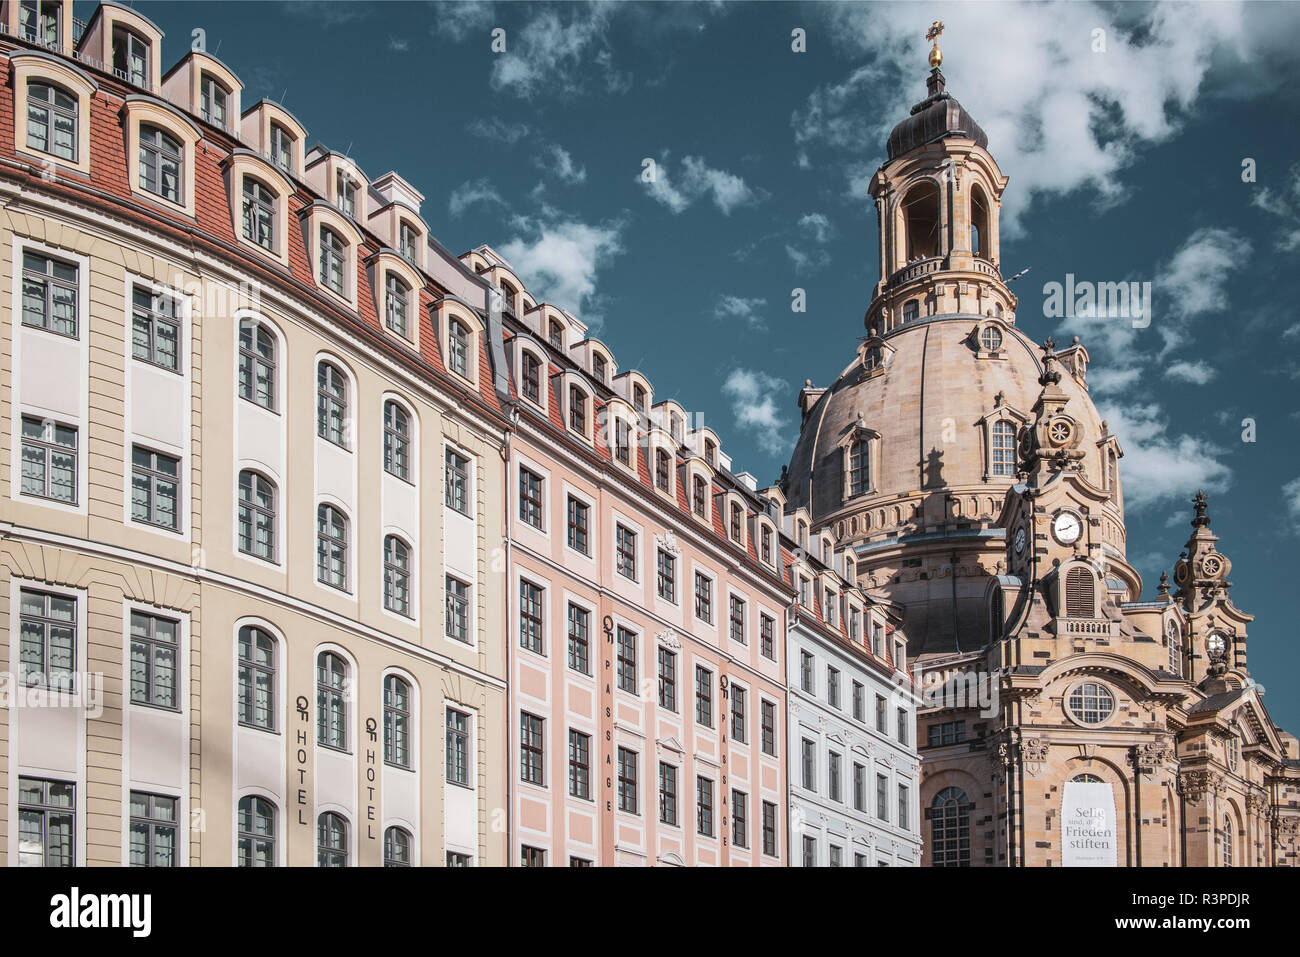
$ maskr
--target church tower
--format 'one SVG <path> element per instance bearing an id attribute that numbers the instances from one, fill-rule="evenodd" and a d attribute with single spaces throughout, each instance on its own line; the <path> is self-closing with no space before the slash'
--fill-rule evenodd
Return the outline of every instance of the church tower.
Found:
<path id="1" fill-rule="evenodd" d="M 1018 302 L 1002 275 L 999 220 L 1007 182 L 974 118 L 947 90 L 935 21 L 926 96 L 889 135 L 886 161 L 871 180 L 880 234 L 879 277 L 864 317 L 866 333 L 848 366 L 830 386 L 806 385 L 799 397 L 801 433 L 778 490 L 786 510 L 851 553 L 859 584 L 904 608 L 901 632 L 925 703 L 917 717 L 925 864 L 944 866 L 1259 864 L 1296 863 L 1300 786 L 1295 739 L 1273 726 L 1245 667 L 1246 615 L 1228 600 L 1230 562 L 1217 548 L 1203 497 L 1198 495 L 1192 535 L 1174 570 L 1175 594 L 1163 582 L 1155 600 L 1143 600 L 1141 578 L 1128 561 L 1120 471 L 1123 448 L 1089 398 L 1087 348 L 1076 339 L 1060 351 L 1050 337 L 1040 348 L 1017 323 Z"/>

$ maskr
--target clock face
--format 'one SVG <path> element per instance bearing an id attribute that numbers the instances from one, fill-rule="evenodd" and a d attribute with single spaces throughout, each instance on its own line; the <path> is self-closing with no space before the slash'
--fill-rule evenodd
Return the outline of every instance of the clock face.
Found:
<path id="1" fill-rule="evenodd" d="M 1024 550 L 1027 540 L 1027 536 L 1025 528 L 1022 525 L 1015 533 L 1013 544 L 1014 550 L 1017 555 L 1021 554 Z"/>
<path id="2" fill-rule="evenodd" d="M 1052 528 L 1054 536 L 1061 544 L 1070 545 L 1079 539 L 1082 529 L 1080 517 L 1071 511 L 1062 511 L 1054 518 Z"/>

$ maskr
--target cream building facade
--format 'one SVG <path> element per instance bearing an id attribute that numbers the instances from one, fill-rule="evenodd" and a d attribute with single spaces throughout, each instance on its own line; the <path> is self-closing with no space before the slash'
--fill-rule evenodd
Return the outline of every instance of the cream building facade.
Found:
<path id="1" fill-rule="evenodd" d="M 0 714 L 0 864 L 505 864 L 506 835 L 490 821 L 505 804 L 505 600 L 491 560 L 502 539 L 504 419 L 484 316 L 486 284 L 433 241 L 419 213 L 420 194 L 394 173 L 371 182 L 346 158 L 306 143 L 306 130 L 284 109 L 266 100 L 241 110 L 238 78 L 208 54 L 193 51 L 163 76 L 161 33 L 135 10 L 103 3 L 85 26 L 73 22 L 71 3 L 2 4 L 0 159 L 4 354 L 0 366 L 0 656 L 8 678 Z"/>

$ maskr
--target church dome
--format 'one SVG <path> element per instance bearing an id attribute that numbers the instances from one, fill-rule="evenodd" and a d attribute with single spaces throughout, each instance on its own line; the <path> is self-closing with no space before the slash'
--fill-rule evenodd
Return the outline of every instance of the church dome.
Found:
<path id="1" fill-rule="evenodd" d="M 894 127 L 887 141 L 888 159 L 892 161 L 902 155 L 937 140 L 949 137 L 973 140 L 980 148 L 987 148 L 988 140 L 984 131 L 958 100 L 942 90 L 941 80 L 937 92 L 912 108 L 911 115 Z"/>

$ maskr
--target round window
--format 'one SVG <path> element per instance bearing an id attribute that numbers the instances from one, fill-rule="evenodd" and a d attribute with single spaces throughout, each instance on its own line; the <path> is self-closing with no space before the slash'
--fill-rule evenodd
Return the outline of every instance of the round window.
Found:
<path id="1" fill-rule="evenodd" d="M 992 326 L 984 327 L 981 336 L 981 342 L 985 351 L 994 352 L 1001 348 L 1002 342 L 1002 335 L 998 329 Z"/>
<path id="2" fill-rule="evenodd" d="M 1073 689 L 1068 698 L 1068 707 L 1075 719 L 1084 724 L 1100 724 L 1109 718 L 1114 709 L 1114 698 L 1111 692 L 1103 685 L 1093 682 L 1084 682 Z"/>

